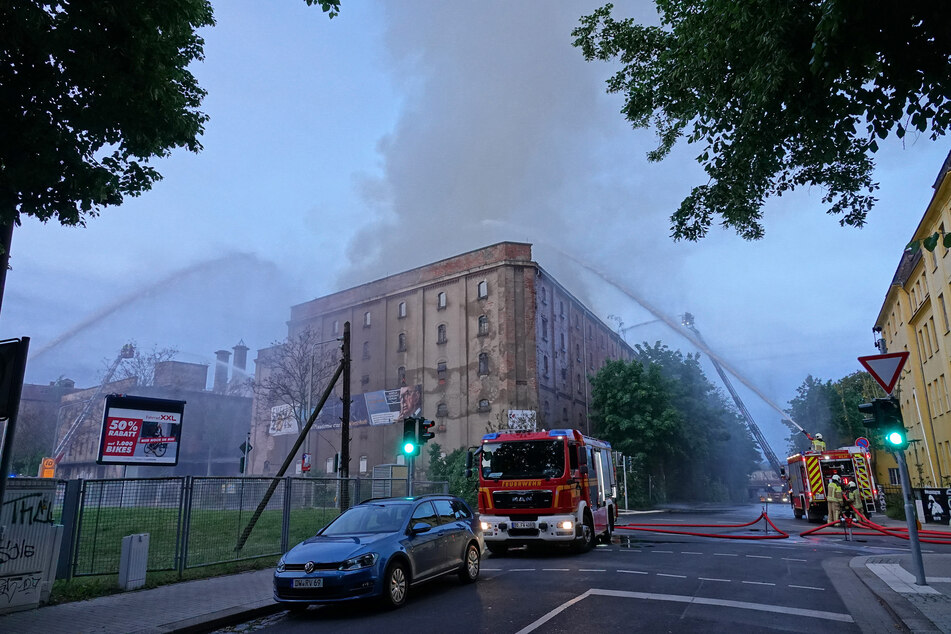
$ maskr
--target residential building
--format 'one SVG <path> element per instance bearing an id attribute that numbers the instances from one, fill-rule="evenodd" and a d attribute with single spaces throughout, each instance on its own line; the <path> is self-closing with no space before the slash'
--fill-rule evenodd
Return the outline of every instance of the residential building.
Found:
<path id="1" fill-rule="evenodd" d="M 434 440 L 445 452 L 477 445 L 487 430 L 507 427 L 510 411 L 534 411 L 539 428 L 575 428 L 590 434 L 589 407 L 591 396 L 589 379 L 608 359 L 632 359 L 633 349 L 533 259 L 530 243 L 502 242 L 292 306 L 287 330 L 290 338 L 308 329 L 320 340 L 331 341 L 342 336 L 345 322 L 351 325 L 351 392 L 354 396 L 351 416 L 350 475 L 367 475 L 375 465 L 400 463 L 399 393 L 420 392 L 421 415 L 436 422 Z M 257 396 L 252 445 L 266 449 L 252 455 L 252 474 L 273 474 L 292 448 L 297 435 L 285 427 L 275 433 L 271 420 L 273 408 Z M 295 456 L 298 463 L 309 445 L 315 475 L 330 473 L 339 445 L 339 385 L 328 405 L 330 412 Z M 269 359 L 280 352 L 273 348 L 259 351 L 256 366 L 259 384 L 269 371 Z M 372 409 L 386 400 L 393 412 L 376 415 Z M 315 402 L 324 386 L 317 386 Z"/>
<path id="2" fill-rule="evenodd" d="M 946 229 L 951 226 L 951 154 L 949 154 L 934 184 L 933 197 L 910 240 L 922 240 L 937 233 L 939 237 L 934 249 L 905 250 L 872 330 L 879 336 L 879 347 L 884 352 L 908 351 L 910 355 L 893 394 L 899 399 L 911 446 L 905 452 L 913 486 L 951 486 L 951 395 L 948 384 L 951 373 L 951 326 L 947 307 L 951 299 L 951 249 L 945 246 Z M 883 483 L 899 484 L 897 463 L 893 455 L 879 450 L 875 456 L 876 479 Z"/>

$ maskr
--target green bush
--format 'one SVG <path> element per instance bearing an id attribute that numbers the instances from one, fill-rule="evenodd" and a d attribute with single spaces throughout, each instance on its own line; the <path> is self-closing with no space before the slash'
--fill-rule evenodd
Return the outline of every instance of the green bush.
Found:
<path id="1" fill-rule="evenodd" d="M 901 493 L 892 493 L 886 492 L 886 516 L 893 519 L 900 520 L 905 520 L 904 500 Z"/>

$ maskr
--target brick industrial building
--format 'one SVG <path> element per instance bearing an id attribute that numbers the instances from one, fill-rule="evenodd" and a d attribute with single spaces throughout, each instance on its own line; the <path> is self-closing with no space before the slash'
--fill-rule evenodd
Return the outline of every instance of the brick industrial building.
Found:
<path id="1" fill-rule="evenodd" d="M 535 410 L 539 427 L 571 427 L 589 433 L 590 375 L 595 373 L 608 359 L 631 359 L 633 351 L 622 339 L 532 259 L 530 243 L 502 242 L 293 306 L 288 324 L 289 339 L 307 330 L 326 342 L 342 335 L 344 322 L 351 322 L 351 374 L 354 408 L 351 414 L 350 475 L 367 474 L 375 465 L 399 463 L 398 446 L 402 429 L 395 411 L 391 417 L 375 417 L 372 404 L 388 400 L 398 409 L 398 392 L 421 388 L 421 415 L 436 422 L 434 441 L 445 451 L 476 445 L 487 429 L 507 425 L 509 410 Z M 273 407 L 258 395 L 254 411 L 252 474 L 273 474 L 292 447 L 296 434 L 277 432 L 270 419 Z M 321 417 L 326 423 L 308 439 L 315 476 L 332 471 L 334 453 L 339 450 L 340 427 L 332 415 Z M 259 384 L 269 371 L 268 358 L 276 354 L 275 348 L 260 351 L 255 367 Z M 339 385 L 330 410 L 339 415 Z M 324 386 L 316 386 L 318 397 Z"/>

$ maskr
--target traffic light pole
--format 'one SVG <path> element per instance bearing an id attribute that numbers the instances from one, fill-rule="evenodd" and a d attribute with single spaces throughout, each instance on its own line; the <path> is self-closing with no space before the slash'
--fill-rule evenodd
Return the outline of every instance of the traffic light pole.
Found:
<path id="1" fill-rule="evenodd" d="M 920 586 L 927 585 L 924 569 L 917 526 L 916 514 L 912 491 L 910 478 L 904 451 L 898 450 L 893 452 L 899 467 L 906 520 L 913 563 L 915 568 L 916 584 Z"/>
<path id="2" fill-rule="evenodd" d="M 407 494 L 408 497 L 413 497 L 414 495 L 415 464 L 416 461 L 415 456 L 409 456 L 408 459 Z"/>

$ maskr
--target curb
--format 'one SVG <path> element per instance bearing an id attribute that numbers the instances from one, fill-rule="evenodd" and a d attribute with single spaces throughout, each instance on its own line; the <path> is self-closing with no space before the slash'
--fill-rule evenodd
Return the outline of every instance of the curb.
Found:
<path id="1" fill-rule="evenodd" d="M 941 630 L 925 615 L 909 601 L 904 597 L 890 588 L 865 566 L 870 559 L 882 559 L 878 556 L 860 556 L 852 558 L 849 562 L 849 566 L 863 584 L 880 599 L 880 604 L 907 628 L 913 632 L 940 632 Z"/>
<path id="2" fill-rule="evenodd" d="M 195 634 L 211 632 L 220 628 L 284 611 L 288 608 L 268 598 L 268 600 L 252 607 L 233 607 L 181 621 L 163 625 L 160 631 L 184 634 Z"/>

